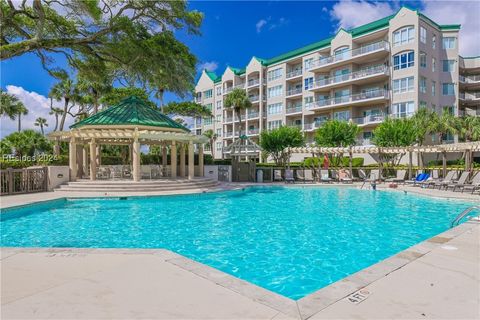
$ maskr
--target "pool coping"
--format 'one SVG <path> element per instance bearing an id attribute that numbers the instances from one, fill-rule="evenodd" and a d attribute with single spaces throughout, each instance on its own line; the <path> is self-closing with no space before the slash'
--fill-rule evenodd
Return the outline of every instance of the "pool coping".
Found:
<path id="1" fill-rule="evenodd" d="M 479 225 L 480 220 L 469 220 L 453 228 L 447 230 L 433 237 L 423 241 L 400 252 L 318 290 L 298 300 L 291 299 L 207 265 L 166 249 L 161 249 L 73 248 L 14 247 L 0 247 L 0 249 L 10 249 L 10 255 L 2 256 L 2 260 L 18 253 L 30 253 L 67 254 L 93 254 L 97 253 L 122 254 L 151 254 L 161 257 L 165 261 L 232 291 L 278 311 L 287 316 L 299 319 L 307 319 L 333 304 L 354 294 L 376 281 L 422 257 L 438 247 L 445 246 L 450 241 Z"/>

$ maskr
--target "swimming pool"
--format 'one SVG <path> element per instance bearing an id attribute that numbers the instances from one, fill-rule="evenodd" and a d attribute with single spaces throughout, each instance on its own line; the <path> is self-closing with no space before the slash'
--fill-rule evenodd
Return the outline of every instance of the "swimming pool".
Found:
<path id="1" fill-rule="evenodd" d="M 12 247 L 80 247 L 107 248 L 163 248 L 168 249 L 293 299 L 302 297 L 411 246 L 446 230 L 456 215 L 472 203 L 431 198 L 398 192 L 376 191 L 337 187 L 254 187 L 243 190 L 204 194 L 152 197 L 133 197 L 125 199 L 75 199 L 59 200 L 16 209 L 5 210 L 1 215 L 1 245 Z"/>

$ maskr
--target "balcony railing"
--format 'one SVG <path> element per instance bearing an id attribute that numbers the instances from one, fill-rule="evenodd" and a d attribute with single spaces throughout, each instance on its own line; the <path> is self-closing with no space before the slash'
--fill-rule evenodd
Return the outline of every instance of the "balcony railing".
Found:
<path id="1" fill-rule="evenodd" d="M 233 86 L 225 88 L 223 93 L 224 95 L 229 93 L 233 91 Z"/>
<path id="2" fill-rule="evenodd" d="M 260 83 L 259 79 L 252 79 L 254 80 L 249 80 L 248 83 L 248 87 L 254 86 L 259 84 Z"/>
<path id="3" fill-rule="evenodd" d="M 337 97 L 326 99 L 319 100 L 306 104 L 305 107 L 307 110 L 341 104 L 357 102 L 364 100 L 367 100 L 377 98 L 389 98 L 388 90 L 377 90 L 361 93 L 356 94 Z"/>
<path id="4" fill-rule="evenodd" d="M 374 75 L 388 74 L 388 68 L 385 66 L 377 66 L 379 67 L 370 68 L 366 70 L 356 71 L 352 73 L 345 74 L 318 80 L 314 82 L 313 86 L 309 89 L 313 89 L 326 86 L 333 84 L 345 82 L 362 78 Z"/>
<path id="5" fill-rule="evenodd" d="M 254 135 L 259 134 L 259 128 L 256 128 L 252 129 L 248 129 L 248 135 Z"/>
<path id="6" fill-rule="evenodd" d="M 229 123 L 233 121 L 233 117 L 226 117 L 224 122 L 227 123 Z"/>
<path id="7" fill-rule="evenodd" d="M 319 128 L 327 121 L 325 120 L 323 121 L 316 121 L 309 123 L 304 123 L 304 129 L 305 131 L 314 130 Z"/>
<path id="8" fill-rule="evenodd" d="M 249 96 L 249 99 L 251 102 L 255 102 L 259 101 L 259 95 L 255 95 L 253 96 Z"/>
<path id="9" fill-rule="evenodd" d="M 302 105 L 300 104 L 301 105 L 290 106 L 289 105 L 286 109 L 286 114 L 289 114 L 302 112 Z"/>
<path id="10" fill-rule="evenodd" d="M 286 94 L 287 96 L 291 96 L 299 94 L 303 93 L 302 92 L 302 88 L 293 88 L 295 89 L 291 89 L 287 90 Z"/>
<path id="11" fill-rule="evenodd" d="M 287 73 L 286 75 L 286 79 L 295 78 L 293 77 L 301 76 L 303 72 L 303 69 L 301 68 L 299 69 L 293 70 Z"/>
<path id="12" fill-rule="evenodd" d="M 462 100 L 467 100 L 467 101 L 480 99 L 480 92 L 476 92 L 470 93 L 461 92 L 459 95 L 459 98 Z"/>
<path id="13" fill-rule="evenodd" d="M 259 112 L 249 112 L 248 115 L 248 119 L 251 119 L 259 117 Z"/>
<path id="14" fill-rule="evenodd" d="M 297 128 L 301 130 L 302 130 L 302 124 L 292 123 L 287 123 L 288 128 L 289 127 Z"/>
<path id="15" fill-rule="evenodd" d="M 224 137 L 232 137 L 233 136 L 233 132 L 229 131 L 231 132 L 224 132 Z"/>
<path id="16" fill-rule="evenodd" d="M 414 112 L 401 112 L 399 113 L 393 113 L 388 116 L 391 118 L 408 118 L 414 115 Z"/>
<path id="17" fill-rule="evenodd" d="M 351 58 L 369 53 L 380 50 L 389 49 L 389 43 L 383 40 L 377 42 L 371 43 L 352 50 L 345 51 L 341 53 L 326 57 L 319 58 L 311 63 L 311 68 L 317 68 L 322 66 L 340 61 L 347 60 Z"/>
<path id="18" fill-rule="evenodd" d="M 238 84 L 233 87 L 233 88 L 238 89 L 244 89 L 245 87 L 245 83 L 241 83 L 243 84 Z"/>
<path id="19" fill-rule="evenodd" d="M 460 76 L 460 82 L 467 83 L 473 83 L 480 82 L 480 75 L 471 75 L 469 76 Z"/>
<path id="20" fill-rule="evenodd" d="M 373 145 L 372 141 L 370 139 L 366 138 L 358 138 L 360 139 L 356 139 L 356 145 L 363 146 L 369 146 Z"/>
<path id="21" fill-rule="evenodd" d="M 385 115 L 381 114 L 377 115 L 371 115 L 364 117 L 352 118 L 353 122 L 359 125 L 363 125 L 373 123 L 380 122 L 384 120 L 385 119 Z"/>

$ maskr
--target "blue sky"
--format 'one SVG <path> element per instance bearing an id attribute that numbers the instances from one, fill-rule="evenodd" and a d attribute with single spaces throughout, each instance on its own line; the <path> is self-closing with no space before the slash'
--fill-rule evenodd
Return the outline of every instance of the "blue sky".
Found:
<path id="1" fill-rule="evenodd" d="M 205 14 L 201 36 L 190 36 L 181 32 L 177 34 L 181 41 L 188 45 L 199 60 L 198 71 L 205 67 L 220 74 L 225 70 L 226 66 L 243 67 L 247 64 L 253 55 L 263 58 L 269 58 L 325 38 L 331 36 L 340 26 L 349 29 L 383 17 L 397 11 L 400 6 L 404 5 L 421 10 L 431 18 L 440 23 L 459 23 L 463 24 L 461 49 L 465 55 L 479 55 L 478 41 L 473 41 L 476 33 L 480 28 L 478 17 L 480 10 L 480 2 L 476 1 L 461 2 L 457 1 L 410 1 L 376 2 L 357 0 L 342 0 L 338 1 L 297 2 L 285 1 L 194 1 L 189 4 L 190 8 L 198 10 Z M 17 95 L 28 103 L 44 103 L 49 90 L 55 82 L 42 68 L 37 57 L 31 54 L 27 54 L 1 63 L 1 87 Z M 45 108 L 37 110 L 35 105 L 27 106 L 33 111 L 29 118 L 46 112 Z M 167 94 L 166 101 L 176 100 L 175 96 Z M 2 136 L 12 128 L 2 129 Z M 60 65 L 65 63 L 61 58 L 56 60 Z M 6 123 L 7 119 L 2 119 L 2 128 Z M 28 118 L 25 125 L 29 126 Z M 465 41 L 471 37 L 472 41 Z"/>

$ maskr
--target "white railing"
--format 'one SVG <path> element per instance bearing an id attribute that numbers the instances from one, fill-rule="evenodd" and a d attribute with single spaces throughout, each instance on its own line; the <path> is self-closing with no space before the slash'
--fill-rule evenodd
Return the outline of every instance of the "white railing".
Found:
<path id="1" fill-rule="evenodd" d="M 299 69 L 293 70 L 287 73 L 286 78 L 287 79 L 293 78 L 299 76 L 301 76 L 303 72 L 303 69 L 301 68 Z"/>
<path id="2" fill-rule="evenodd" d="M 314 130 L 319 128 L 327 121 L 316 121 L 309 123 L 305 123 L 304 126 L 304 130 L 306 131 L 310 130 Z"/>
<path id="3" fill-rule="evenodd" d="M 289 105 L 286 109 L 286 114 L 289 114 L 302 112 L 302 105 L 300 104 L 301 105 L 290 106 Z"/>
<path id="4" fill-rule="evenodd" d="M 257 128 L 253 128 L 255 129 L 248 129 L 248 134 L 251 135 L 255 135 L 259 133 L 259 129 Z"/>
<path id="5" fill-rule="evenodd" d="M 295 89 L 291 89 L 287 90 L 286 95 L 289 96 L 300 94 L 302 93 L 302 88 L 293 88 Z"/>
<path id="6" fill-rule="evenodd" d="M 356 140 L 356 144 L 360 146 L 369 146 L 373 145 L 372 141 L 370 139 L 366 138 L 361 138 Z"/>
<path id="7" fill-rule="evenodd" d="M 233 136 L 233 132 L 229 131 L 231 132 L 224 132 L 224 137 L 232 137 Z"/>
<path id="8" fill-rule="evenodd" d="M 367 54 L 373 52 L 380 50 L 389 50 L 389 43 L 384 40 L 372 43 L 362 46 L 358 48 L 342 52 L 341 53 L 326 57 L 322 57 L 312 62 L 310 69 L 319 67 L 336 62 L 350 59 L 356 56 Z"/>
<path id="9" fill-rule="evenodd" d="M 248 119 L 256 118 L 259 117 L 259 112 L 249 112 L 248 115 Z"/>
<path id="10" fill-rule="evenodd" d="M 467 93 L 463 92 L 459 94 L 459 98 L 462 100 L 467 100 L 467 101 L 480 99 L 480 92 Z"/>
<path id="11" fill-rule="evenodd" d="M 239 84 L 233 87 L 233 88 L 238 89 L 244 89 L 245 87 L 245 83 L 241 83 L 243 84 Z"/>
<path id="12" fill-rule="evenodd" d="M 223 122 L 228 123 L 233 121 L 233 117 L 229 117 L 225 118 L 225 121 Z"/>
<path id="13" fill-rule="evenodd" d="M 259 95 L 255 95 L 253 96 L 249 96 L 249 99 L 251 102 L 255 102 L 259 101 Z"/>
<path id="14" fill-rule="evenodd" d="M 401 112 L 399 113 L 393 113 L 388 116 L 391 118 L 408 118 L 414 115 L 414 112 Z"/>
<path id="15" fill-rule="evenodd" d="M 480 75 L 471 75 L 469 76 L 460 76 L 460 82 L 467 83 L 473 83 L 480 82 Z"/>
<path id="16" fill-rule="evenodd" d="M 388 74 L 389 69 L 385 66 L 377 66 L 379 67 L 370 68 L 365 70 L 357 71 L 350 73 L 317 80 L 310 89 L 320 88 L 326 86 L 333 84 L 345 82 L 362 78 L 374 75 Z"/>
<path id="17" fill-rule="evenodd" d="M 353 122 L 360 125 L 372 123 L 380 122 L 384 120 L 385 119 L 385 115 L 381 114 L 379 115 L 371 115 L 364 117 L 352 118 Z"/>
<path id="18" fill-rule="evenodd" d="M 319 100 L 306 104 L 305 107 L 307 110 L 340 104 L 350 103 L 357 102 L 364 100 L 368 100 L 378 98 L 388 98 L 389 96 L 388 90 L 381 89 L 379 90 L 369 91 L 367 92 L 350 95 Z"/>
<path id="19" fill-rule="evenodd" d="M 302 124 L 290 123 L 288 123 L 287 126 L 290 127 L 297 128 L 301 130 L 302 130 Z"/>
<path id="20" fill-rule="evenodd" d="M 248 87 L 254 86 L 259 84 L 260 83 L 259 79 L 255 79 L 253 80 L 249 80 L 248 83 Z"/>
<path id="21" fill-rule="evenodd" d="M 229 87 L 227 87 L 224 91 L 223 93 L 224 95 L 229 93 L 233 91 L 233 86 Z"/>

